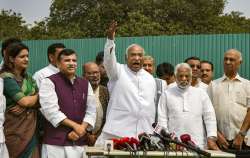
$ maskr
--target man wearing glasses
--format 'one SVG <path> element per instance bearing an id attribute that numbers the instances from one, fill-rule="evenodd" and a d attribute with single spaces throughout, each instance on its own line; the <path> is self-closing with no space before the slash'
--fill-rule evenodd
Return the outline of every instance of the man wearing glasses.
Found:
<path id="1" fill-rule="evenodd" d="M 187 58 L 184 62 L 188 64 L 189 64 L 192 69 L 192 77 L 191 86 L 195 87 L 200 88 L 206 91 L 208 86 L 204 83 L 202 82 L 200 78 L 201 72 L 200 70 L 201 66 L 200 59 L 197 57 L 194 56 Z"/>

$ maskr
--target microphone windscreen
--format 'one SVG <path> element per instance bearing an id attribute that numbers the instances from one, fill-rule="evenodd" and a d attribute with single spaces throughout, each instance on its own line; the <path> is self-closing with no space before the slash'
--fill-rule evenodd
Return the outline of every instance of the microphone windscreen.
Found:
<path id="1" fill-rule="evenodd" d="M 195 144 L 192 140 L 190 135 L 188 134 L 184 134 L 180 136 L 181 141 L 184 143 L 189 144 L 195 146 Z"/>
<path id="2" fill-rule="evenodd" d="M 129 144 L 132 144 L 139 145 L 139 141 L 135 138 L 131 137 L 130 140 Z"/>
<path id="3" fill-rule="evenodd" d="M 171 138 L 171 135 L 168 133 L 163 129 L 160 131 L 160 135 L 166 138 Z"/>
<path id="4" fill-rule="evenodd" d="M 183 142 L 187 142 L 191 140 L 191 138 L 189 134 L 184 134 L 180 136 L 181 141 Z"/>
<path id="5" fill-rule="evenodd" d="M 159 124 L 156 124 L 152 127 L 154 127 L 153 132 L 157 134 L 160 134 L 161 130 L 163 130 L 163 126 L 162 128 Z"/>
<path id="6" fill-rule="evenodd" d="M 155 121 L 152 125 L 153 129 L 154 128 L 158 125 L 157 124 Z"/>
<path id="7" fill-rule="evenodd" d="M 144 136 L 148 136 L 148 133 L 147 135 L 144 131 L 142 134 L 141 132 L 138 136 L 139 139 Z"/>

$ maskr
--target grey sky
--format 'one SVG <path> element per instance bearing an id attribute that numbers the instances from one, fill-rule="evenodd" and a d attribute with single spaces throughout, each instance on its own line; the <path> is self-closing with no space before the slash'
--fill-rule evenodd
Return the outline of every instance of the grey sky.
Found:
<path id="1" fill-rule="evenodd" d="M 51 4 L 52 0 L 0 0 L 0 9 L 4 9 L 7 10 L 11 9 L 16 12 L 19 13 L 21 13 L 25 21 L 30 24 L 33 24 L 34 21 L 39 21 L 43 20 L 44 17 L 48 17 L 49 15 L 49 8 Z M 224 12 L 227 13 L 233 11 L 239 11 L 243 13 L 243 15 L 249 18 L 250 18 L 250 10 L 249 8 L 250 4 L 250 0 L 228 0 L 228 4 L 227 4 Z"/>
<path id="2" fill-rule="evenodd" d="M 228 0 L 228 3 L 225 8 L 224 12 L 227 13 L 233 11 L 238 11 L 244 13 L 242 14 L 248 18 L 250 18 L 250 12 L 249 8 L 250 4 L 250 0 Z"/>
<path id="3" fill-rule="evenodd" d="M 0 9 L 10 10 L 8 9 L 10 9 L 18 13 L 21 13 L 22 16 L 27 23 L 31 24 L 35 21 L 40 21 L 44 18 L 49 16 L 49 8 L 51 4 L 52 0 L 0 0 Z"/>

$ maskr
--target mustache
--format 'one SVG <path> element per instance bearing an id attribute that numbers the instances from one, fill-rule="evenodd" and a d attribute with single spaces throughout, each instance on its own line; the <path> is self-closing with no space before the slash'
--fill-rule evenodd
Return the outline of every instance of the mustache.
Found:
<path id="1" fill-rule="evenodd" d="M 77 66 L 70 64 L 66 66 L 68 67 L 66 68 L 75 68 Z"/>
<path id="2" fill-rule="evenodd" d="M 188 84 L 190 82 L 186 81 L 179 81 L 180 84 Z"/>

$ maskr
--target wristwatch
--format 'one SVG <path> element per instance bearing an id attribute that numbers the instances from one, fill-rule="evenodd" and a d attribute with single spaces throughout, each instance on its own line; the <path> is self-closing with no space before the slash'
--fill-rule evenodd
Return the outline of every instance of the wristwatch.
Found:
<path id="1" fill-rule="evenodd" d="M 244 137 L 248 134 L 247 133 L 246 131 L 239 131 L 239 133 L 237 134 L 239 134 L 243 137 Z"/>

